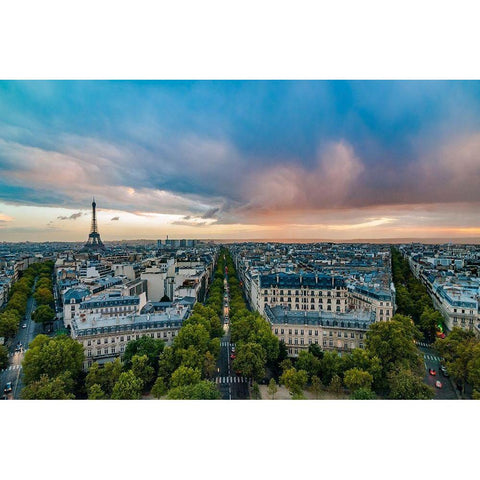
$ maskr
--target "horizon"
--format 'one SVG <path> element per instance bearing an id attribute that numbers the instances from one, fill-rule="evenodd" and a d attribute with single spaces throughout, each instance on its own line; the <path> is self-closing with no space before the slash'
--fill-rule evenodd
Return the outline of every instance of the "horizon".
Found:
<path id="1" fill-rule="evenodd" d="M 351 239 L 444 238 L 479 239 L 480 233 L 479 207 L 480 203 L 480 81 L 0 81 L 0 239 L 7 241 L 86 241 L 89 232 L 91 198 L 96 197 L 99 229 L 103 240 L 141 236 L 154 239 L 166 237 L 230 240 L 285 238 L 291 240 L 324 238 L 338 243 Z"/>

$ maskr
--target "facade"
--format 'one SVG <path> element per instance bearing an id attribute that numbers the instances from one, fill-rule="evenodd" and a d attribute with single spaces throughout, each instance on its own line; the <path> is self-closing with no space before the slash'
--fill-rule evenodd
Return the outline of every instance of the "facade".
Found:
<path id="1" fill-rule="evenodd" d="M 188 306 L 175 304 L 161 313 L 155 314 L 147 314 L 131 315 L 123 317 L 113 317 L 100 314 L 90 314 L 72 320 L 71 336 L 83 346 L 85 356 L 84 369 L 88 369 L 94 362 L 104 363 L 115 359 L 123 354 L 129 341 L 136 340 L 143 336 L 149 336 L 156 339 L 160 339 L 170 345 L 178 333 L 184 321 L 191 314 Z"/>
<path id="2" fill-rule="evenodd" d="M 292 310 L 313 311 L 323 310 L 342 313 L 346 311 L 347 305 L 347 287 L 344 279 L 327 275 L 307 274 L 290 274 L 280 273 L 263 275 L 256 278 L 257 284 L 252 290 L 252 299 L 253 307 L 257 309 L 261 315 L 265 315 L 265 305 L 273 307 L 280 306 L 288 307 Z"/>
<path id="3" fill-rule="evenodd" d="M 348 291 L 348 304 L 349 310 L 363 310 L 375 312 L 375 317 L 377 321 L 387 321 L 391 319 L 394 314 L 394 302 L 392 294 L 388 291 L 372 289 L 364 286 L 349 286 Z"/>
<path id="4" fill-rule="evenodd" d="M 318 344 L 322 350 L 335 350 L 339 352 L 348 352 L 356 348 L 364 348 L 366 335 L 369 326 L 376 321 L 374 312 L 360 312 L 342 313 L 326 311 L 296 311 L 281 306 L 271 307 L 267 305 L 265 309 L 265 317 L 269 322 L 274 335 L 286 344 L 289 355 L 295 357 L 303 350 L 308 350 L 309 345 Z"/>

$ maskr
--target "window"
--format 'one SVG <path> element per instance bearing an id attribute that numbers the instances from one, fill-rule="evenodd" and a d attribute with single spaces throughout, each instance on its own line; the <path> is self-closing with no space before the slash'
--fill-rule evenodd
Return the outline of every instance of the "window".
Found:
<path id="1" fill-rule="evenodd" d="M 292 329 L 289 329 L 289 335 L 293 334 L 292 333 Z"/>
<path id="2" fill-rule="evenodd" d="M 363 339 L 363 335 L 361 332 L 359 335 L 360 340 L 361 339 Z"/>
<path id="3" fill-rule="evenodd" d="M 90 346 L 91 346 L 91 340 L 88 340 L 87 345 Z"/>
<path id="4" fill-rule="evenodd" d="M 124 336 L 121 336 L 120 339 L 121 342 L 125 341 L 124 340 Z"/>
<path id="5" fill-rule="evenodd" d="M 295 345 L 296 344 L 298 344 L 298 340 L 296 337 L 294 340 Z"/>
<path id="6" fill-rule="evenodd" d="M 344 332 L 344 338 L 348 338 L 348 332 Z"/>
<path id="7" fill-rule="evenodd" d="M 295 329 L 295 335 L 298 335 L 298 329 Z"/>
<path id="8" fill-rule="evenodd" d="M 327 340 L 324 339 L 323 342 L 323 346 L 327 346 Z"/>
<path id="9" fill-rule="evenodd" d="M 308 341 L 309 345 L 312 344 L 312 340 L 310 337 Z"/>
<path id="10" fill-rule="evenodd" d="M 352 337 L 350 338 L 355 338 L 355 336 L 354 332 L 351 332 L 350 336 Z"/>
<path id="11" fill-rule="evenodd" d="M 105 338 L 104 341 L 105 344 L 109 343 L 108 342 L 108 338 Z"/>
<path id="12" fill-rule="evenodd" d="M 123 353 L 125 349 L 123 344 L 122 346 L 121 344 L 120 348 L 120 352 Z"/>
<path id="13" fill-rule="evenodd" d="M 303 335 L 304 335 L 304 330 L 302 330 L 304 329 L 300 330 L 300 334 Z"/>
<path id="14" fill-rule="evenodd" d="M 104 350 L 104 354 L 108 354 L 108 348 L 105 348 Z"/>
<path id="15" fill-rule="evenodd" d="M 111 343 L 114 343 L 115 342 L 115 338 L 111 338 Z"/>
<path id="16" fill-rule="evenodd" d="M 332 347 L 333 347 L 333 340 L 329 340 L 329 346 Z"/>
<path id="17" fill-rule="evenodd" d="M 115 353 L 115 347 L 111 347 L 111 353 Z"/>
<path id="18" fill-rule="evenodd" d="M 280 331 L 283 336 L 284 333 L 284 329 L 281 329 Z"/>
<path id="19" fill-rule="evenodd" d="M 277 334 L 278 334 L 278 328 L 275 328 L 274 333 Z"/>
<path id="20" fill-rule="evenodd" d="M 308 333 L 308 335 L 312 335 L 312 330 L 309 330 Z"/>
<path id="21" fill-rule="evenodd" d="M 329 331 L 329 336 L 332 337 L 333 336 L 333 332 L 331 331 Z"/>
<path id="22" fill-rule="evenodd" d="M 130 335 L 127 336 L 127 341 L 130 341 Z"/>
<path id="23" fill-rule="evenodd" d="M 91 357 L 92 353 L 93 352 L 89 349 L 87 352 L 87 356 L 90 357 Z"/>
<path id="24" fill-rule="evenodd" d="M 303 345 L 304 345 L 304 340 L 302 337 L 300 340 L 300 344 Z"/>

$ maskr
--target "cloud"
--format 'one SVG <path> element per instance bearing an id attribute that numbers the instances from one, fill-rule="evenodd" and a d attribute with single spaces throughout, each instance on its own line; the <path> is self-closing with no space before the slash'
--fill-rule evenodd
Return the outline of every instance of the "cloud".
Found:
<path id="1" fill-rule="evenodd" d="M 0 221 L 1 223 L 5 223 L 10 222 L 14 220 L 11 216 L 4 214 L 0 213 Z"/>
<path id="2" fill-rule="evenodd" d="M 215 218 L 215 216 L 220 209 L 219 207 L 215 207 L 217 208 L 212 208 L 210 209 L 201 216 L 202 219 L 208 219 Z"/>
<path id="3" fill-rule="evenodd" d="M 118 221 L 119 220 L 119 216 L 114 216 L 116 217 L 112 217 L 111 220 L 112 221 Z"/>
<path id="4" fill-rule="evenodd" d="M 82 211 L 77 213 L 74 213 L 69 216 L 58 216 L 57 219 L 62 220 L 75 220 L 83 215 Z"/>

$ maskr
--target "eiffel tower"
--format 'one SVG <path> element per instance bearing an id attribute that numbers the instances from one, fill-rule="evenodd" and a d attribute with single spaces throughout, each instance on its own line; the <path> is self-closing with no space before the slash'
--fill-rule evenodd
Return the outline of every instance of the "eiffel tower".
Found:
<path id="1" fill-rule="evenodd" d="M 96 210 L 96 203 L 93 197 L 92 208 L 92 217 L 91 230 L 88 239 L 86 243 L 82 249 L 82 251 L 89 251 L 101 249 L 101 250 L 106 249 L 101 239 L 97 229 Z"/>

